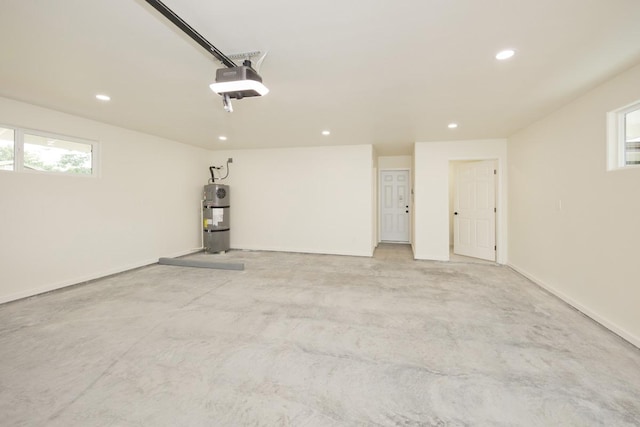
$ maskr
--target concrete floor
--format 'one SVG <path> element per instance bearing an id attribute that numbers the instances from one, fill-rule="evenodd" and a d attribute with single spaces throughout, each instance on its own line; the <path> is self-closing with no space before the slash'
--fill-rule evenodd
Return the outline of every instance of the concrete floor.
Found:
<path id="1" fill-rule="evenodd" d="M 0 425 L 21 426 L 369 426 L 448 426 L 468 425 L 539 426 L 640 426 L 640 351 L 505 267 L 481 264 L 412 261 L 409 247 L 383 244 L 373 258 L 235 251 L 222 255 L 196 255 L 192 258 L 245 262 L 245 272 L 154 265 L 82 285 L 0 306 Z"/>
<path id="2" fill-rule="evenodd" d="M 482 259 L 465 256 L 456 254 L 453 252 L 453 248 L 451 248 L 449 261 L 454 262 L 470 263 L 485 264 L 495 264 L 495 261 L 490 261 Z"/>

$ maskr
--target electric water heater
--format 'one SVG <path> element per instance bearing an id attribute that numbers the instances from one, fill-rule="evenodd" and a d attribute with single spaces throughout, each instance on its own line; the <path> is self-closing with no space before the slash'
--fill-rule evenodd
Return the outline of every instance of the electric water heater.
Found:
<path id="1" fill-rule="evenodd" d="M 203 215 L 203 242 L 205 252 L 212 253 L 224 252 L 230 249 L 230 188 L 226 185 L 212 183 L 204 186 L 204 195 L 202 203 Z"/>

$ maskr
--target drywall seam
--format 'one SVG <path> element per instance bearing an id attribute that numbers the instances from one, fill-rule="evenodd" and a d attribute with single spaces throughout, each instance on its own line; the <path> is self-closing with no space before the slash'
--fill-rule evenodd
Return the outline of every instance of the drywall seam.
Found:
<path id="1" fill-rule="evenodd" d="M 507 264 L 511 269 L 533 282 L 536 285 L 544 289 L 563 301 L 564 302 L 582 313 L 591 319 L 622 338 L 631 344 L 640 349 L 640 337 L 636 336 L 612 322 L 608 320 L 572 298 L 522 269 L 512 264 Z"/>

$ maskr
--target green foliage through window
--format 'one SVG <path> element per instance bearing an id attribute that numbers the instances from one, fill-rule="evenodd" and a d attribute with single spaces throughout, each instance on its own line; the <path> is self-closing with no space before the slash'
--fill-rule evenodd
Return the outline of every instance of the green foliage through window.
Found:
<path id="1" fill-rule="evenodd" d="M 57 172 L 69 174 L 92 175 L 94 171 L 93 169 L 94 143 L 87 141 L 82 141 L 46 133 L 8 129 L 0 127 L 0 170 L 26 170 L 48 172 Z M 17 157 L 20 161 L 16 165 L 16 150 L 21 149 L 22 156 Z"/>
<path id="2" fill-rule="evenodd" d="M 78 174 L 91 174 L 91 154 L 92 146 L 89 144 L 70 141 L 63 139 L 25 133 L 24 138 L 24 167 L 32 170 L 73 173 Z"/>

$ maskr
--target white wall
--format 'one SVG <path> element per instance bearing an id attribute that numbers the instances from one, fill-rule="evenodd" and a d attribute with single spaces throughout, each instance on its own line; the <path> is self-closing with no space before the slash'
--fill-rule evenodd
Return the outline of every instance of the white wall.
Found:
<path id="1" fill-rule="evenodd" d="M 372 255 L 379 242 L 379 218 L 378 209 L 379 211 L 378 202 L 378 187 L 379 189 L 378 179 L 379 163 L 377 154 L 375 148 L 372 146 L 372 162 L 373 164 L 371 182 L 372 180 L 371 195 L 372 203 L 371 207 L 372 213 L 372 223 L 371 221 L 372 229 Z"/>
<path id="2" fill-rule="evenodd" d="M 228 179 L 222 182 L 231 186 L 231 248 L 371 256 L 375 245 L 373 232 L 375 221 L 373 205 L 373 150 L 371 145 L 324 147 L 218 151 L 211 156 L 215 165 L 223 165 L 228 157 L 233 158 Z"/>
<path id="3" fill-rule="evenodd" d="M 417 142 L 414 148 L 414 212 L 415 220 L 413 243 L 415 259 L 449 260 L 450 205 L 449 186 L 451 161 L 470 160 L 497 159 L 497 169 L 498 187 L 496 196 L 497 206 L 496 228 L 497 232 L 497 263 L 507 263 L 507 220 L 506 141 L 502 139 L 488 140 L 434 142 Z"/>
<path id="4" fill-rule="evenodd" d="M 412 250 L 415 259 L 416 249 L 414 242 L 415 240 L 416 220 L 415 195 L 416 181 L 416 176 L 415 172 L 416 168 L 415 155 L 415 145 L 414 143 L 411 159 L 411 168 L 410 172 L 411 178 L 411 202 L 410 206 L 411 224 L 411 235 L 410 240 Z"/>
<path id="5" fill-rule="evenodd" d="M 155 262 L 160 257 L 187 253 L 200 245 L 200 216 L 199 203 L 202 184 L 206 183 L 208 173 L 206 161 L 207 151 L 170 141 L 19 102 L 0 98 L 0 122 L 7 125 L 40 130 L 97 141 L 100 145 L 100 176 L 96 178 L 0 171 L 0 303 Z"/>
<path id="6" fill-rule="evenodd" d="M 406 155 L 408 156 L 382 156 L 378 157 L 378 166 L 380 170 L 387 169 L 405 169 L 409 170 L 412 166 L 412 156 Z"/>
<path id="7" fill-rule="evenodd" d="M 510 263 L 514 268 L 640 347 L 640 277 L 638 268 L 640 249 L 640 168 L 606 172 L 606 112 L 640 99 L 640 64 L 606 83 L 539 122 L 512 136 L 508 141 L 510 207 L 509 211 Z"/>

